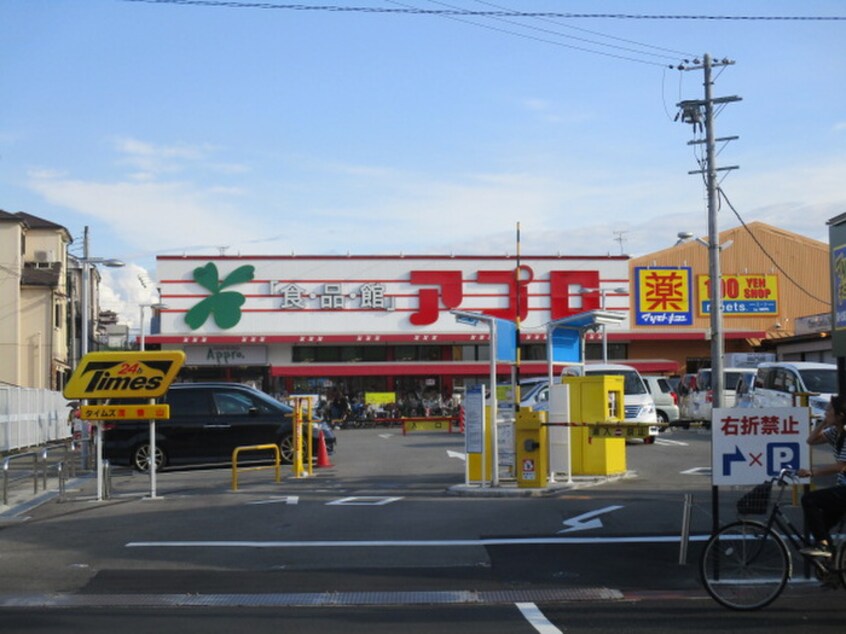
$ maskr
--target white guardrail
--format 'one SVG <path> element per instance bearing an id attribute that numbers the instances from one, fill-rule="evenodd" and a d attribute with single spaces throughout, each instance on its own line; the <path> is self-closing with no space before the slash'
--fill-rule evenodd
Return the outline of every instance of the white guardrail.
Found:
<path id="1" fill-rule="evenodd" d="M 17 387 L 0 385 L 0 453 L 18 450 L 51 442 L 71 438 L 72 428 L 68 423 L 69 417 L 68 400 L 59 392 L 43 389 Z"/>

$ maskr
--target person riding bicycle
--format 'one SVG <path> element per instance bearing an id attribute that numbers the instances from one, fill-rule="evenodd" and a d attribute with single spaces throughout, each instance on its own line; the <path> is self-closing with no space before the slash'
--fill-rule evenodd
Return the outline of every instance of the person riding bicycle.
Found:
<path id="1" fill-rule="evenodd" d="M 801 477 L 811 477 L 837 474 L 835 486 L 811 491 L 803 496 L 802 503 L 806 526 L 815 539 L 815 546 L 802 549 L 803 554 L 814 557 L 832 557 L 832 551 L 829 531 L 846 512 L 846 434 L 846 398 L 835 394 L 826 409 L 825 418 L 812 429 L 807 439 L 808 444 L 813 445 L 827 443 L 832 446 L 836 463 L 812 469 L 799 469 L 797 473 Z"/>

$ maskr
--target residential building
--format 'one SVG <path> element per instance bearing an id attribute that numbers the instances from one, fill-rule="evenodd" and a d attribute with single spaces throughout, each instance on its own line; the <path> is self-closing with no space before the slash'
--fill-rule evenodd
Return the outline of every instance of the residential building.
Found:
<path id="1" fill-rule="evenodd" d="M 0 313 L 0 381 L 17 386 L 58 390 L 62 388 L 71 368 L 69 357 L 69 338 L 67 249 L 72 240 L 68 230 L 57 224 L 23 212 L 11 213 L 0 210 Z"/>

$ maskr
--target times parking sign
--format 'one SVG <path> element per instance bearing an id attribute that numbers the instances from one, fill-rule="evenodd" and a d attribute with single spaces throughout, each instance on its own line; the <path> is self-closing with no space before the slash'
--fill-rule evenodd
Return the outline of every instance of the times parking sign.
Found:
<path id="1" fill-rule="evenodd" d="M 809 431 L 809 408 L 722 408 L 714 410 L 712 416 L 712 485 L 746 485 L 759 484 L 775 476 L 784 468 L 796 469 L 810 467 L 810 450 L 806 441 Z"/>

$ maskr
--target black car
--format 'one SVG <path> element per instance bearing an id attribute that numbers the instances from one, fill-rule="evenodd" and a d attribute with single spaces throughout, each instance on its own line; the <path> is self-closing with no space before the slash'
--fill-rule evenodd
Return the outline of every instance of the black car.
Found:
<path id="1" fill-rule="evenodd" d="M 156 469 L 179 464 L 229 462 L 235 447 L 275 443 L 280 449 L 283 461 L 291 463 L 293 455 L 293 408 L 250 386 L 234 383 L 180 383 L 171 385 L 161 402 L 170 405 L 170 418 L 156 423 Z M 151 460 L 150 429 L 147 421 L 123 421 L 104 426 L 103 441 L 104 457 L 116 464 L 127 464 L 141 471 L 148 471 Z M 323 431 L 327 452 L 334 451 L 335 437 L 330 427 L 324 423 L 315 423 L 313 429 L 315 456 L 319 431 Z"/>

